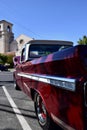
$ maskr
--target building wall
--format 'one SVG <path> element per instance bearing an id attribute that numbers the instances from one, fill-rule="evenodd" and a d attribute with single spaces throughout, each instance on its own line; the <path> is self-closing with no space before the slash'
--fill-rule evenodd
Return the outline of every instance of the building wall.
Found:
<path id="1" fill-rule="evenodd" d="M 16 37 L 16 41 L 18 45 L 17 44 L 18 50 L 16 52 L 16 56 L 22 55 L 21 54 L 22 47 L 25 45 L 23 44 L 25 44 L 31 40 L 33 39 L 23 34 L 21 34 L 17 39 Z"/>
<path id="2" fill-rule="evenodd" d="M 0 37 L 0 53 L 4 53 L 5 51 L 5 45 L 4 41 L 2 37 Z"/>
<path id="3" fill-rule="evenodd" d="M 18 44 L 16 40 L 15 40 L 11 42 L 10 46 L 10 50 L 11 52 L 15 52 L 18 51 Z"/>
<path id="4" fill-rule="evenodd" d="M 14 35 L 12 31 L 12 28 L 13 24 L 11 24 L 11 23 L 4 20 L 1 20 L 0 23 L 0 53 L 3 53 L 11 51 L 10 50 L 10 44 L 14 39 Z"/>

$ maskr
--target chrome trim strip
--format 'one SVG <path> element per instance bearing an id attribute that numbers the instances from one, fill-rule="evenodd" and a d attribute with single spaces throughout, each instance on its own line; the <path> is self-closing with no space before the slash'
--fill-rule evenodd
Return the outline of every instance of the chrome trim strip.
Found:
<path id="1" fill-rule="evenodd" d="M 84 101 L 86 108 L 87 106 L 86 95 L 86 91 L 87 83 L 86 81 L 84 84 Z"/>
<path id="2" fill-rule="evenodd" d="M 19 73 L 16 75 L 23 77 L 31 79 L 42 82 L 57 86 L 58 87 L 67 89 L 73 91 L 75 91 L 76 81 L 75 79 L 72 79 L 59 77 L 46 75 L 35 74 L 23 73 Z"/>
<path id="3" fill-rule="evenodd" d="M 64 128 L 68 130 L 75 130 L 75 129 L 68 125 L 64 122 L 58 118 L 53 114 L 51 114 L 52 118 L 58 123 L 61 128 Z"/>

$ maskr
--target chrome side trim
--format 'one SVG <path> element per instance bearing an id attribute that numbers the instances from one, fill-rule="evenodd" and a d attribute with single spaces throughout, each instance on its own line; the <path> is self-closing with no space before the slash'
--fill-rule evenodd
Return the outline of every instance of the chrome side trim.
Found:
<path id="1" fill-rule="evenodd" d="M 86 108 L 87 106 L 86 95 L 86 91 L 87 83 L 86 81 L 84 84 L 84 101 Z"/>
<path id="2" fill-rule="evenodd" d="M 56 86 L 62 88 L 72 91 L 75 91 L 76 84 L 76 80 L 75 79 L 65 78 L 53 76 L 45 75 L 36 74 L 22 73 L 18 73 L 18 76 L 25 77 L 26 78 L 33 79 L 33 80 L 42 82 Z"/>
<path id="3" fill-rule="evenodd" d="M 68 130 L 75 130 L 75 129 L 68 125 L 64 122 L 58 118 L 53 114 L 51 114 L 52 118 L 58 123 L 60 127 Z"/>

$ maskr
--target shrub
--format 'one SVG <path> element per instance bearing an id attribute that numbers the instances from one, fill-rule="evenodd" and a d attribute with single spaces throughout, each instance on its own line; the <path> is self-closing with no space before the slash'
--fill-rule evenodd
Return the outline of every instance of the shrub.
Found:
<path id="1" fill-rule="evenodd" d="M 0 63 L 4 65 L 7 64 L 5 65 L 10 65 L 7 67 L 13 68 L 13 59 L 14 55 L 12 54 L 0 54 Z"/>
<path id="2" fill-rule="evenodd" d="M 0 54 L 0 63 L 4 65 L 7 61 L 7 59 L 8 59 L 6 55 L 2 54 Z"/>
<path id="3" fill-rule="evenodd" d="M 7 56 L 7 62 L 10 66 L 8 67 L 13 68 L 14 64 L 13 63 L 13 59 L 14 55 L 10 55 L 12 54 L 8 55 Z"/>

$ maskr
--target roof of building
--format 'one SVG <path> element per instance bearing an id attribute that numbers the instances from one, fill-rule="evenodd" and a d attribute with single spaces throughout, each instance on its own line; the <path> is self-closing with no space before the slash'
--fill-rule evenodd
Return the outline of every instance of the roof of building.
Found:
<path id="1" fill-rule="evenodd" d="M 5 20 L 1 20 L 0 23 L 7 23 L 13 25 L 12 23 Z"/>

